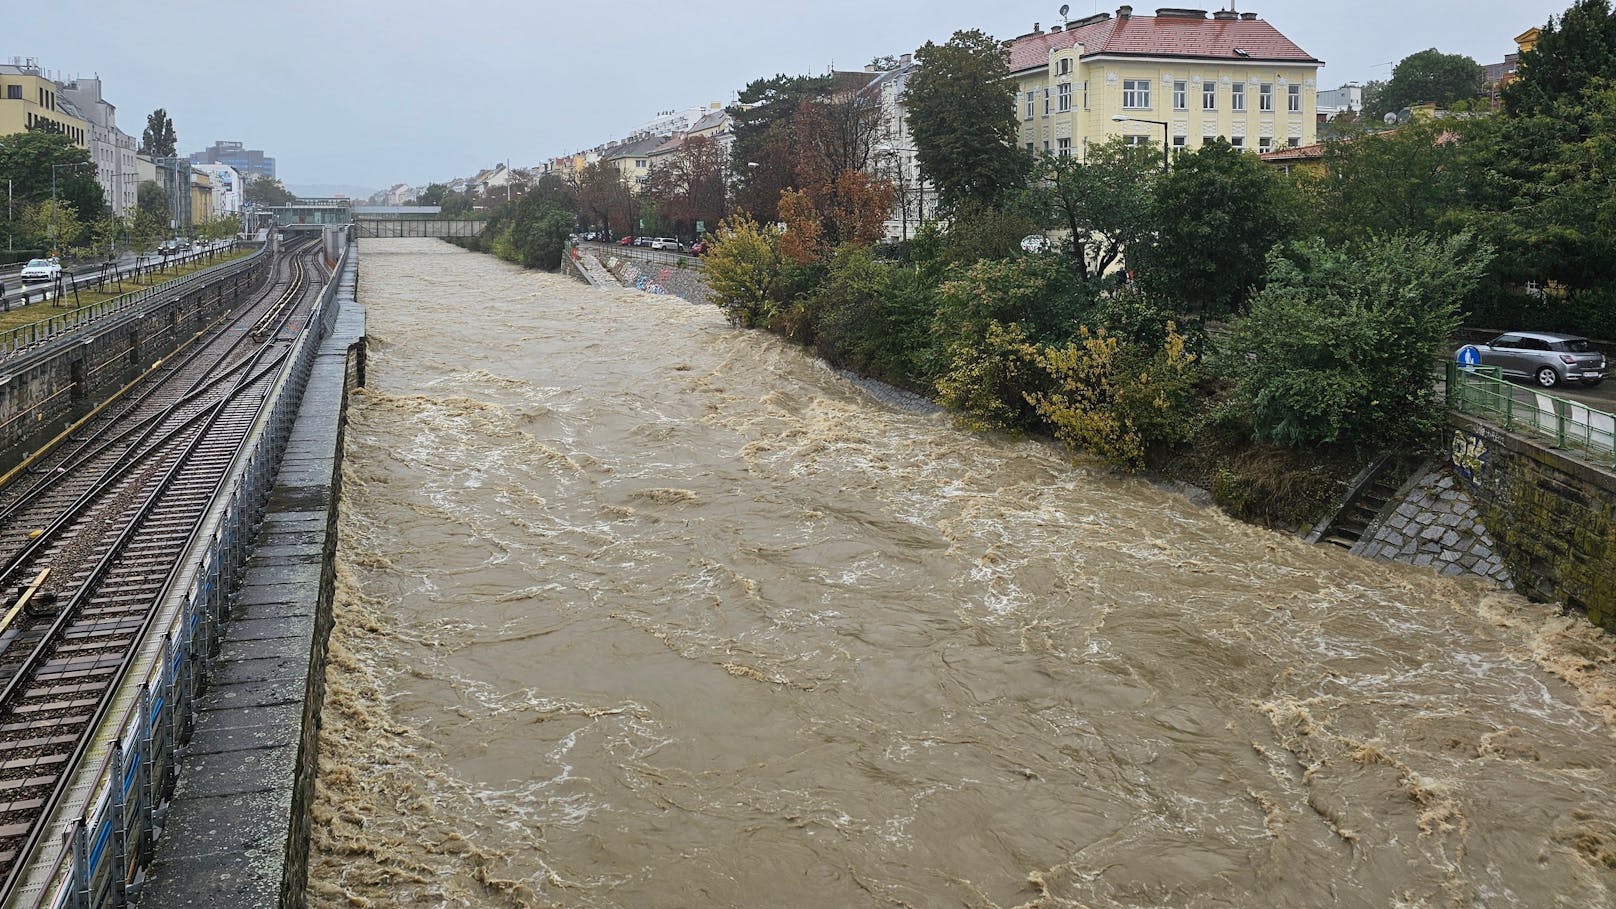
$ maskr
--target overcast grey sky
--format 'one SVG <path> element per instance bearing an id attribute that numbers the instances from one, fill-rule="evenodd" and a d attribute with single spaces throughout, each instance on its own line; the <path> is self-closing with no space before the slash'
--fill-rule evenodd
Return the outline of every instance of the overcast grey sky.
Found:
<path id="1" fill-rule="evenodd" d="M 280 2 L 59 0 L 7 18 L 0 55 L 34 57 L 48 70 L 102 77 L 123 129 L 138 137 L 152 108 L 167 108 L 185 154 L 222 139 L 238 140 L 277 157 L 280 177 L 289 184 L 350 184 L 372 188 L 452 178 L 505 159 L 521 167 L 620 136 L 660 111 L 732 98 L 754 77 L 859 68 L 877 55 L 903 53 L 962 28 L 980 28 L 1002 39 L 1057 22 L 1060 0 L 679 0 L 639 3 L 473 0 L 284 0 Z M 1255 12 L 1325 64 L 1320 87 L 1387 77 L 1391 62 L 1429 46 L 1489 63 L 1514 50 L 1511 37 L 1564 11 L 1572 0 L 1254 0 L 1238 8 Z M 1116 2 L 1070 0 L 1072 18 L 1115 9 Z M 1155 4 L 1135 2 L 1138 12 L 1151 13 Z"/>

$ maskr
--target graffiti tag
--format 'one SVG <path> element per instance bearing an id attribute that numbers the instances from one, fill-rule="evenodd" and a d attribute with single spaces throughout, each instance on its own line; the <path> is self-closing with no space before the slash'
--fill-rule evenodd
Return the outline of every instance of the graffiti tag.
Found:
<path id="1" fill-rule="evenodd" d="M 1450 451 L 1450 461 L 1457 472 L 1473 482 L 1478 482 L 1488 463 L 1489 450 L 1485 440 L 1460 430 L 1454 430 Z"/>

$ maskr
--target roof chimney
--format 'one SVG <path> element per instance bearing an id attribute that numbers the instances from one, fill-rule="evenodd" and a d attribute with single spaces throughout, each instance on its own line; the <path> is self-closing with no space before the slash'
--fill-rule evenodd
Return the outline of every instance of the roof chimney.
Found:
<path id="1" fill-rule="evenodd" d="M 1214 20 L 1235 20 L 1239 18 L 1239 14 L 1232 10 L 1220 10 L 1214 10 L 1213 15 Z"/>
<path id="2" fill-rule="evenodd" d="M 1117 18 L 1122 19 L 1130 18 L 1132 15 L 1133 9 L 1131 5 L 1120 5 L 1117 11 Z"/>
<path id="3" fill-rule="evenodd" d="M 1245 12 L 1240 14 L 1240 18 L 1245 21 L 1255 21 L 1259 16 L 1254 12 Z"/>
<path id="4" fill-rule="evenodd" d="M 1157 8 L 1156 13 L 1157 18 L 1172 18 L 1205 19 L 1207 14 L 1205 10 L 1185 8 Z"/>
<path id="5" fill-rule="evenodd" d="M 1062 31 L 1062 26 L 1056 25 L 1052 25 L 1050 32 L 1052 34 L 1058 33 Z"/>
<path id="6" fill-rule="evenodd" d="M 901 55 L 900 61 L 902 65 L 907 65 L 913 62 L 913 53 L 906 53 Z"/>
<path id="7" fill-rule="evenodd" d="M 1041 23 L 1035 22 L 1032 30 L 1032 34 L 1042 34 Z"/>

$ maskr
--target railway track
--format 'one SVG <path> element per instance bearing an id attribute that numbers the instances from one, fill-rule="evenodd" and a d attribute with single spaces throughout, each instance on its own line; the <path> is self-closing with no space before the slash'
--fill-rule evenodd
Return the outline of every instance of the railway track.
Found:
<path id="1" fill-rule="evenodd" d="M 286 246 L 277 257 L 269 286 L 244 306 L 220 316 L 211 333 L 199 335 L 67 440 L 0 491 L 0 627 L 0 877 L 9 893 L 32 845 L 47 833 L 40 828 L 64 790 L 181 560 L 249 434 L 327 276 L 315 242 Z"/>

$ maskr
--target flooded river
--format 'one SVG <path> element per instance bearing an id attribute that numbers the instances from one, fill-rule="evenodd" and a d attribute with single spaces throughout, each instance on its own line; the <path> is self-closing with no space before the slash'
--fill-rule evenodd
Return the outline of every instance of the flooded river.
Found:
<path id="1" fill-rule="evenodd" d="M 1517 597 L 1409 567 L 1364 561 L 1236 522 L 1157 487 L 1078 466 L 1049 446 L 964 434 L 943 417 L 879 401 L 802 352 L 763 333 L 731 330 L 715 309 L 627 290 L 602 292 L 425 239 L 362 243 L 360 291 L 371 326 L 370 387 L 353 401 L 344 477 L 338 602 L 324 722 L 310 889 L 315 906 L 835 907 L 1594 907 L 1616 902 L 1616 706 L 1611 638 Z"/>

